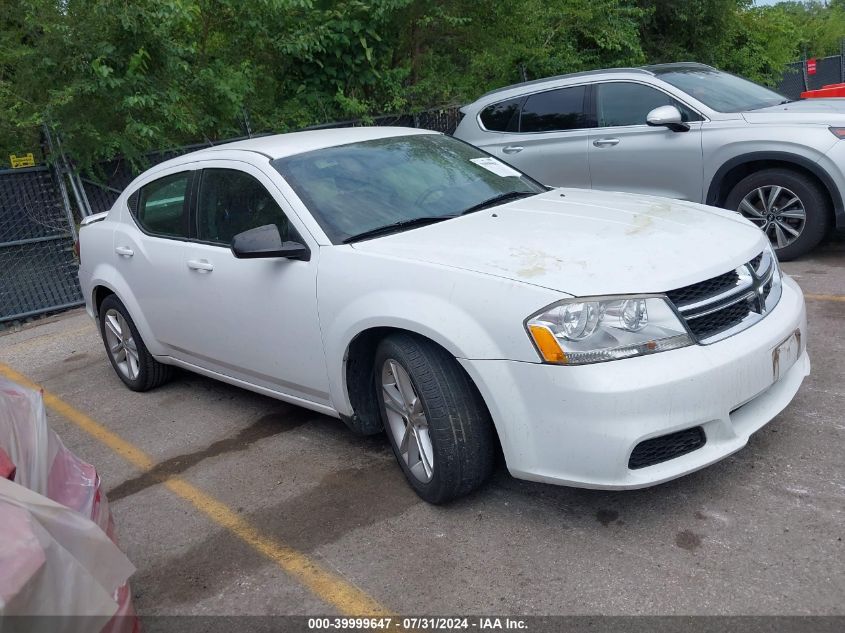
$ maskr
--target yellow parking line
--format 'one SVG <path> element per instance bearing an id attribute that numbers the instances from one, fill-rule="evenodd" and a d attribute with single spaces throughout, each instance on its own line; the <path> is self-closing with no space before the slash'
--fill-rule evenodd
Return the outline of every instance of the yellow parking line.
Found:
<path id="1" fill-rule="evenodd" d="M 283 544 L 264 534 L 228 506 L 179 477 L 173 477 L 163 482 L 164 486 L 189 503 L 215 523 L 228 531 L 274 563 L 322 600 L 346 615 L 390 615 L 387 609 L 354 585 L 323 568 L 307 556 Z M 152 458 L 143 451 L 83 413 L 5 364 L 0 363 L 0 375 L 23 386 L 42 391 L 45 405 L 74 424 L 112 450 L 136 467 L 144 471 L 151 469 L 155 464 Z"/>
<path id="2" fill-rule="evenodd" d="M 845 303 L 845 296 L 841 295 L 819 294 L 804 294 L 805 299 L 812 300 L 824 301 L 841 302 Z"/>

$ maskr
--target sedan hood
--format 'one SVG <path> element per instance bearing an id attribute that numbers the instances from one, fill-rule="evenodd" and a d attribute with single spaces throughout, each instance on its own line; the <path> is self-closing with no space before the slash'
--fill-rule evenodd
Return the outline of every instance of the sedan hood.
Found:
<path id="1" fill-rule="evenodd" d="M 627 293 L 663 292 L 714 277 L 747 262 L 763 250 L 764 234 L 737 214 L 696 204 L 646 196 L 567 189 L 555 190 L 436 224 L 354 244 L 355 249 L 369 253 L 478 272 L 549 288 L 576 296 Z"/>

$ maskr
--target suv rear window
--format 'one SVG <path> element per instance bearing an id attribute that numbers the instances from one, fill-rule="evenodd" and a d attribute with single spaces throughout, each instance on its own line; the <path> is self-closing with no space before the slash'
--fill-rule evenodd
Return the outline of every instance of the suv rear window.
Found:
<path id="1" fill-rule="evenodd" d="M 520 97 L 487 106 L 481 113 L 480 118 L 482 123 L 487 130 L 492 131 L 517 131 L 519 122 L 519 115 L 520 105 L 525 97 Z"/>
<path id="2" fill-rule="evenodd" d="M 547 91 L 531 95 L 526 99 L 521 115 L 520 132 L 538 132 L 561 131 L 590 127 L 589 118 L 586 113 L 585 102 L 586 86 L 575 86 Z"/>

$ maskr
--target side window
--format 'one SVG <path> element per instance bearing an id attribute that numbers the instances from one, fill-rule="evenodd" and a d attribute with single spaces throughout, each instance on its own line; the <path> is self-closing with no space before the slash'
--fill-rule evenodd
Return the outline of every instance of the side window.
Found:
<path id="1" fill-rule="evenodd" d="M 586 113 L 585 104 L 586 86 L 575 86 L 535 94 L 528 97 L 522 109 L 520 127 L 520 132 L 533 132 L 562 131 L 590 127 Z"/>
<path id="2" fill-rule="evenodd" d="M 596 87 L 597 93 L 597 115 L 599 127 L 645 125 L 648 113 L 655 108 L 666 105 L 675 105 L 680 111 L 684 122 L 701 120 L 700 116 L 690 109 L 661 91 L 646 85 L 626 82 L 599 83 Z"/>
<path id="3" fill-rule="evenodd" d="M 186 200 L 188 196 L 189 184 L 191 177 L 191 172 L 182 172 L 161 178 L 142 187 L 139 194 L 134 194 L 130 197 L 129 206 L 137 221 L 144 230 L 152 234 L 161 236 L 186 238 L 188 234 L 188 217 Z"/>
<path id="4" fill-rule="evenodd" d="M 487 130 L 492 131 L 517 131 L 519 122 L 519 116 L 520 104 L 524 98 L 520 97 L 487 106 L 481 113 L 480 118 L 482 123 Z"/>
<path id="5" fill-rule="evenodd" d="M 216 243 L 229 246 L 233 236 L 250 229 L 269 224 L 276 224 L 283 241 L 302 241 L 295 230 L 290 224 L 287 217 L 272 196 L 258 180 L 248 174 L 237 170 L 223 169 L 204 169 L 202 173 L 197 210 L 197 238 L 204 241 Z"/>

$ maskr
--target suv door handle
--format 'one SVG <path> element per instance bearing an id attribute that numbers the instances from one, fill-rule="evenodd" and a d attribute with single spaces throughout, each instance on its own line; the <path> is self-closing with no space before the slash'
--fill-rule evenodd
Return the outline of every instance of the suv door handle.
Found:
<path id="1" fill-rule="evenodd" d="M 213 264 L 204 259 L 202 260 L 189 260 L 187 263 L 188 268 L 194 270 L 205 272 L 211 272 L 214 268 Z"/>
<path id="2" fill-rule="evenodd" d="M 602 138 L 594 141 L 593 144 L 596 147 L 602 148 L 603 147 L 609 147 L 617 145 L 621 141 L 617 138 Z"/>
<path id="3" fill-rule="evenodd" d="M 507 146 L 502 149 L 503 154 L 504 153 L 509 154 L 514 154 L 519 152 L 525 149 L 521 146 Z"/>
<path id="4" fill-rule="evenodd" d="M 118 246 L 114 249 L 116 254 L 120 256 L 128 258 L 133 256 L 134 252 L 131 248 L 124 246 Z"/>

